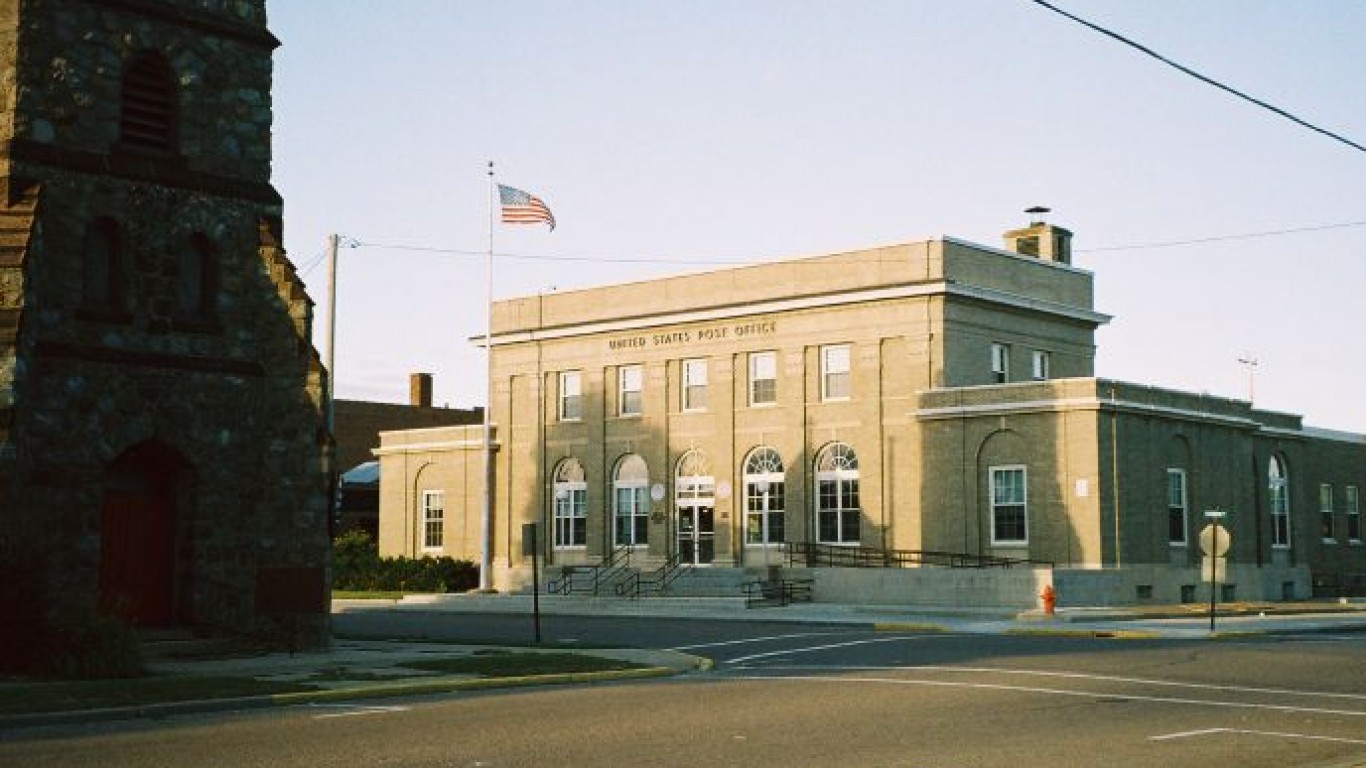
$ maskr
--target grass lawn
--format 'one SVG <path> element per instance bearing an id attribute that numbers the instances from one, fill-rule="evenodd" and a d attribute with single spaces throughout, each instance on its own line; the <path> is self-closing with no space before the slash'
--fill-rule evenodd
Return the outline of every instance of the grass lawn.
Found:
<path id="1" fill-rule="evenodd" d="M 262 681 L 249 677 L 209 677 L 160 675 L 139 678 L 89 681 L 45 681 L 21 679 L 0 680 L 0 716 L 24 714 L 143 706 L 160 703 L 244 697 L 319 690 L 319 686 L 305 682 Z M 642 668 L 639 664 L 577 653 L 535 653 L 496 650 L 481 652 L 471 656 L 417 660 L 394 666 L 395 673 L 390 675 L 379 672 L 356 672 L 334 665 L 322 667 L 309 680 L 319 682 L 332 680 L 377 681 L 401 679 L 403 667 L 450 674 L 467 674 L 487 678 L 624 670 Z"/>
<path id="2" fill-rule="evenodd" d="M 314 685 L 255 680 L 251 678 L 154 676 L 141 678 L 89 681 L 14 681 L 0 683 L 0 713 L 5 715 L 138 706 L 167 702 L 239 697 L 316 690 Z"/>
<path id="3" fill-rule="evenodd" d="M 402 599 L 405 593 L 400 591 L 376 591 L 374 590 L 362 591 L 334 590 L 331 594 L 333 599 L 354 599 L 395 600 Z"/>

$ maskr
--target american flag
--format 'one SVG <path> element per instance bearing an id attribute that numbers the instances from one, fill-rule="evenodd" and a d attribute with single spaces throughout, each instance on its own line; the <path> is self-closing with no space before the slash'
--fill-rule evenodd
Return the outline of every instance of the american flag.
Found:
<path id="1" fill-rule="evenodd" d="M 501 219 L 503 223 L 524 224 L 547 223 L 552 232 L 555 226 L 555 220 L 550 210 L 542 200 L 522 190 L 498 184 L 502 212 Z"/>

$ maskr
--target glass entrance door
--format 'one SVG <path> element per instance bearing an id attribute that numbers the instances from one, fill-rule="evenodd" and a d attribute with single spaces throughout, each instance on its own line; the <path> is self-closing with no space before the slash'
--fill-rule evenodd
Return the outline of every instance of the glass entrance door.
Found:
<path id="1" fill-rule="evenodd" d="M 714 559 L 715 511 L 711 505 L 680 503 L 678 514 L 678 549 L 681 564 L 698 565 L 710 564 Z"/>

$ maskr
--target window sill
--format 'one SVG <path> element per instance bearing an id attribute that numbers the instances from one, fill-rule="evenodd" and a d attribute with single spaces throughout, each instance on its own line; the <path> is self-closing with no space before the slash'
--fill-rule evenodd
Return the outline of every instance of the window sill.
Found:
<path id="1" fill-rule="evenodd" d="M 1169 547 L 1175 549 L 1187 549 L 1189 546 L 1188 542 L 1182 541 L 1178 542 L 1174 541 L 1169 542 Z"/>

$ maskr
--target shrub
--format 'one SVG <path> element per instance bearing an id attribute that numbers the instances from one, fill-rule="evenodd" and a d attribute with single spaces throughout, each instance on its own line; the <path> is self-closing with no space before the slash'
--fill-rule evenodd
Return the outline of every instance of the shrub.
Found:
<path id="1" fill-rule="evenodd" d="M 338 590 L 377 591 L 458 592 L 474 589 L 479 583 L 478 568 L 471 562 L 462 560 L 458 561 L 448 556 L 433 557 L 427 556 L 415 559 L 403 557 L 380 558 L 373 537 L 365 531 L 353 530 L 340 535 L 333 543 L 333 587 Z"/>
<path id="2" fill-rule="evenodd" d="M 134 630 L 126 623 L 92 609 L 74 612 L 53 621 L 48 634 L 44 657 L 35 670 L 39 673 L 57 677 L 83 679 L 102 679 L 138 677 L 144 674 L 139 640 Z"/>
<path id="3" fill-rule="evenodd" d="M 137 677 L 144 673 L 138 637 L 129 625 L 113 617 L 99 613 L 93 606 L 67 607 L 51 613 L 46 597 L 48 593 L 41 565 L 31 559 L 11 561 L 0 566 L 0 612 L 13 630 L 0 633 L 0 672 L 66 678 L 92 679 Z"/>

